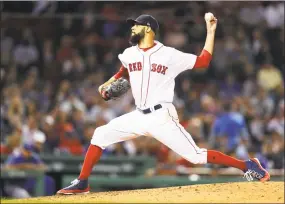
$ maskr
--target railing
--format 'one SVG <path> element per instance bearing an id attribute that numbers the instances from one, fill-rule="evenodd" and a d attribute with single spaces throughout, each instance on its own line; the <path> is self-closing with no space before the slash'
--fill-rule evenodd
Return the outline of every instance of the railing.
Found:
<path id="1" fill-rule="evenodd" d="M 93 170 L 93 172 L 111 174 L 115 173 L 130 174 L 137 172 L 136 175 L 142 175 L 146 170 L 151 168 L 155 168 L 156 162 L 156 158 L 147 156 L 103 156 Z M 48 167 L 47 172 L 63 172 L 76 173 L 80 172 L 81 166 L 84 160 L 84 156 L 75 156 L 63 155 L 59 156 L 42 154 L 40 157 Z M 213 169 L 207 168 L 195 167 L 187 168 L 182 167 L 178 169 L 179 173 L 184 174 L 189 174 L 210 175 Z M 220 175 L 235 176 L 243 174 L 240 170 L 233 168 L 218 168 L 216 173 Z M 284 176 L 284 169 L 269 169 L 271 176 Z M 2 165 L 7 158 L 7 155 L 0 155 Z"/>
<path id="2" fill-rule="evenodd" d="M 140 175 L 144 173 L 148 169 L 154 167 L 156 163 L 156 159 L 152 157 L 142 156 L 103 156 L 93 170 L 96 174 L 107 175 L 115 174 L 122 175 Z M 55 173 L 59 174 L 63 173 L 68 174 L 76 174 L 80 172 L 81 166 L 84 160 L 84 156 L 66 156 L 44 155 L 39 156 L 48 167 L 47 172 L 50 173 Z M 1 154 L 1 163 L 3 164 L 7 157 L 7 156 Z"/>
<path id="3" fill-rule="evenodd" d="M 44 177 L 45 173 L 44 171 L 28 170 L 30 171 L 24 170 L 11 170 L 1 169 L 1 179 L 9 180 L 10 179 L 24 179 L 30 177 L 35 178 L 36 180 L 35 195 L 38 196 L 43 196 L 44 194 Z"/>

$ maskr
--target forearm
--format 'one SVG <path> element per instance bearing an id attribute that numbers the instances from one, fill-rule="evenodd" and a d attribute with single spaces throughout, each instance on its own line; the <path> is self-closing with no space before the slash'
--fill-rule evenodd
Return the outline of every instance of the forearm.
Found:
<path id="1" fill-rule="evenodd" d="M 114 76 L 115 79 L 118 79 L 122 77 L 127 78 L 125 79 L 129 80 L 129 76 L 128 71 L 122 64 L 119 70 Z"/>
<path id="2" fill-rule="evenodd" d="M 122 66 L 121 66 L 118 72 L 105 83 L 105 85 L 109 85 L 110 84 L 116 80 L 122 77 L 124 77 L 128 79 L 129 75 L 128 77 L 128 72 L 126 68 Z"/>
<path id="3" fill-rule="evenodd" d="M 113 77 L 110 78 L 110 79 L 100 86 L 99 86 L 98 90 L 101 95 L 102 88 L 109 85 L 117 79 L 113 76 Z"/>
<path id="4" fill-rule="evenodd" d="M 208 17 L 207 19 L 205 14 L 205 16 L 207 32 L 207 34 L 204 47 L 201 53 L 197 58 L 195 63 L 194 68 L 204 68 L 208 67 L 212 58 L 214 46 L 215 31 L 216 29 L 217 19 L 211 14 L 212 15 L 209 20 Z"/>
<path id="5" fill-rule="evenodd" d="M 125 67 L 121 66 L 118 72 L 106 82 L 99 87 L 98 91 L 101 93 L 103 87 L 110 85 L 111 83 L 122 77 L 124 77 L 129 80 L 129 77 L 127 69 Z"/>
<path id="6" fill-rule="evenodd" d="M 114 76 L 112 77 L 102 85 L 107 86 L 116 80 L 116 78 Z"/>
<path id="7" fill-rule="evenodd" d="M 215 31 L 207 31 L 207 34 L 205 44 L 203 49 L 210 53 L 212 56 L 213 54 L 214 45 Z"/>
<path id="8" fill-rule="evenodd" d="M 205 18 L 206 24 L 207 34 L 205 42 L 204 49 L 208 51 L 211 55 L 213 55 L 214 43 L 215 33 L 217 24 L 217 20 L 213 14 L 211 13 L 207 13 L 205 14 Z"/>

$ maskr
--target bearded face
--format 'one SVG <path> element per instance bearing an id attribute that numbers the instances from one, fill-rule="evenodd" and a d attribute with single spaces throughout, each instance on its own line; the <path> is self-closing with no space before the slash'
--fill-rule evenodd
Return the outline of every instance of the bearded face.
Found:
<path id="1" fill-rule="evenodd" d="M 135 32 L 133 29 L 129 40 L 129 42 L 132 46 L 136 46 L 140 41 L 141 40 L 145 37 L 145 28 L 142 28 L 139 32 Z"/>

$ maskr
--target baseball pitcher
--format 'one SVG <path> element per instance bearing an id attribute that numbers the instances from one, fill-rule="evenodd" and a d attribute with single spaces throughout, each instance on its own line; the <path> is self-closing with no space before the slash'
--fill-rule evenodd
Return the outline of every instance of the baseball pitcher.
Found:
<path id="1" fill-rule="evenodd" d="M 130 47 L 124 50 L 118 57 L 122 64 L 117 74 L 98 88 L 98 90 L 104 100 L 111 100 L 119 97 L 127 91 L 131 84 L 131 89 L 136 105 L 136 110 L 121 116 L 112 120 L 107 124 L 96 129 L 85 157 L 81 172 L 78 178 L 71 182 L 71 185 L 62 189 L 57 192 L 59 194 L 73 194 L 88 193 L 90 189 L 88 182 L 93 166 L 98 162 L 102 153 L 103 149 L 112 144 L 128 140 L 142 135 L 154 138 L 161 142 L 190 162 L 194 164 L 207 164 L 205 163 L 218 164 L 238 168 L 244 172 L 246 177 L 249 181 L 255 179 L 262 181 L 268 181 L 270 177 L 269 173 L 262 167 L 258 159 L 254 158 L 244 161 L 226 155 L 218 151 L 203 149 L 197 146 L 189 133 L 180 125 L 176 109 L 172 103 L 174 94 L 175 80 L 176 76 L 185 70 L 207 68 L 212 58 L 217 20 L 213 14 L 207 13 L 205 16 L 207 34 L 204 48 L 199 56 L 192 54 L 182 52 L 172 47 L 166 46 L 160 42 L 155 40 L 156 35 L 159 29 L 159 25 L 155 18 L 149 15 L 141 15 L 136 20 L 128 19 L 127 21 L 131 26 Z"/>

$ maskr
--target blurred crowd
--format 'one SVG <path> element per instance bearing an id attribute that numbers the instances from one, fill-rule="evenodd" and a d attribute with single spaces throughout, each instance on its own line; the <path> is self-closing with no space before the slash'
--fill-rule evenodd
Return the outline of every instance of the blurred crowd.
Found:
<path id="1" fill-rule="evenodd" d="M 116 101 L 104 102 L 97 92 L 98 86 L 117 72 L 121 64 L 117 56 L 128 46 L 129 29 L 124 22 L 126 16 L 142 13 L 150 13 L 158 19 L 160 24 L 160 31 L 157 37 L 164 44 L 181 50 L 199 55 L 204 45 L 206 33 L 204 18 L 204 12 L 212 11 L 218 19 L 218 25 L 213 59 L 209 68 L 201 71 L 191 70 L 177 76 L 175 102 L 182 124 L 200 147 L 214 148 L 242 159 L 246 159 L 250 156 L 258 157 L 267 168 L 284 168 L 284 75 L 282 71 L 284 67 L 284 2 L 214 2 L 181 2 L 157 6 L 158 3 L 136 2 L 135 8 L 130 2 L 121 12 L 120 3 L 82 2 L 79 6 L 80 12 L 72 10 L 69 14 L 58 16 L 59 12 L 55 9 L 51 10 L 56 17 L 50 18 L 37 16 L 30 25 L 27 19 L 21 18 L 21 22 L 27 22 L 22 27 L 12 23 L 6 23 L 1 33 L 1 154 L 11 154 L 14 149 L 24 144 L 31 144 L 35 153 L 56 154 L 84 155 L 96 127 L 106 124 L 113 119 L 136 108 L 131 93 Z M 140 137 L 134 140 L 123 142 L 109 147 L 104 151 L 104 155 L 151 155 L 158 158 L 159 164 L 192 166 L 155 140 L 148 137 Z M 49 30 L 40 32 L 41 26 Z M 8 17 L 4 20 L 9 21 Z"/>

